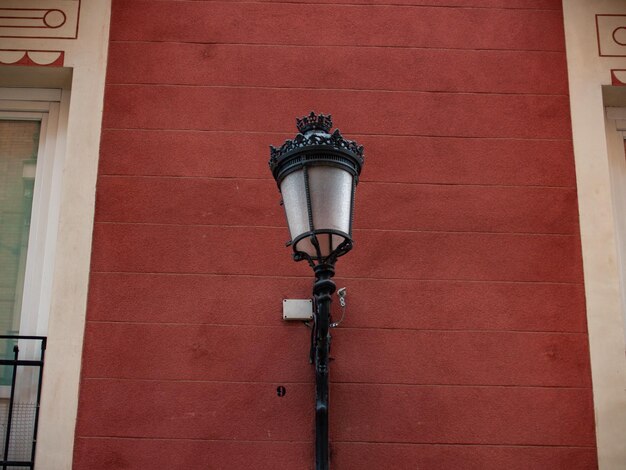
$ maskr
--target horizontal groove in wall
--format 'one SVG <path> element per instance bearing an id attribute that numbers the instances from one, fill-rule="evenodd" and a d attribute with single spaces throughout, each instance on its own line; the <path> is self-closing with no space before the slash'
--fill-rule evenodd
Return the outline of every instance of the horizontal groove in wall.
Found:
<path id="1" fill-rule="evenodd" d="M 390 137 L 399 137 L 397 138 L 411 137 L 441 139 L 447 138 L 452 139 L 497 140 L 526 141 L 571 142 L 572 138 L 553 138 L 497 136 L 475 136 L 453 135 L 417 134 L 372 133 L 360 133 L 350 133 L 350 137 L 355 139 L 359 136 Z M 152 132 L 183 132 L 214 133 L 237 134 L 256 134 L 277 135 L 282 136 L 294 134 L 295 131 L 238 130 L 211 129 L 191 128 L 162 128 L 152 127 L 148 128 L 142 127 L 110 127 L 103 127 L 103 131 L 129 131 Z"/>
<path id="2" fill-rule="evenodd" d="M 333 441 L 334 443 L 344 445 L 368 445 L 401 446 L 435 446 L 450 447 L 486 447 L 509 448 L 516 449 L 520 448 L 575 449 L 594 449 L 596 446 L 558 445 L 522 445 L 500 444 L 451 443 L 447 443 L 443 442 L 439 443 L 417 442 L 413 443 L 401 442 L 377 441 L 343 441 Z M 308 440 L 275 440 L 269 441 L 265 440 L 227 439 L 214 439 L 159 437 L 131 436 L 82 435 L 77 438 L 87 440 L 118 440 L 122 441 L 126 440 L 151 441 L 170 441 L 177 442 L 181 441 L 198 442 L 218 442 L 256 443 L 272 445 L 272 443 L 302 443 L 309 444 L 314 441 Z"/>
<path id="3" fill-rule="evenodd" d="M 348 1 L 318 0 L 317 4 L 328 4 L 340 6 L 352 6 L 357 7 L 366 6 L 382 6 L 416 8 L 476 9 L 505 10 L 556 11 L 563 11 L 559 6 L 553 8 L 539 7 L 517 7 L 505 6 L 506 2 L 502 2 L 502 6 L 482 5 L 478 4 L 474 5 L 469 5 L 462 3 L 457 3 L 450 1 L 446 4 L 431 2 L 422 2 L 418 3 L 414 2 L 389 2 L 388 0 L 376 1 L 370 1 L 366 3 L 361 0 Z M 299 5 L 311 2 L 307 0 L 296 1 L 282 0 L 267 0 L 263 1 L 243 0 L 230 0 L 233 2 L 245 4 L 264 4 L 268 3 L 277 4 L 290 4 Z M 156 0 L 166 2 L 186 2 L 203 1 L 209 3 L 224 3 L 224 0 Z"/>
<path id="4" fill-rule="evenodd" d="M 417 332 L 450 333 L 505 333 L 538 334 L 581 335 L 587 336 L 587 331 L 530 330 L 526 330 L 512 329 L 508 330 L 487 328 L 483 329 L 453 329 L 447 328 L 435 329 L 395 327 L 365 326 L 358 327 L 342 326 L 341 329 L 347 331 L 351 330 L 366 331 L 394 331 Z M 279 326 L 243 323 L 225 323 L 221 324 L 207 323 L 199 323 L 158 321 L 146 322 L 148 321 L 102 320 L 87 320 L 86 324 L 115 324 L 124 325 L 179 326 L 215 327 L 254 328 L 264 328 L 268 327 L 283 328 L 293 328 L 298 325 L 285 325 Z"/>
<path id="5" fill-rule="evenodd" d="M 441 447 L 456 448 L 489 448 L 519 450 L 524 449 L 544 449 L 549 450 L 553 449 L 574 450 L 595 450 L 596 446 L 570 445 L 556 445 L 544 444 L 540 445 L 526 444 L 513 445 L 515 444 L 482 443 L 430 442 L 411 442 L 375 441 L 359 441 L 333 440 L 333 445 L 342 446 L 387 446 L 433 448 Z M 77 435 L 77 439 L 88 441 L 106 440 L 111 441 L 176 442 L 205 443 L 223 443 L 252 444 L 263 445 L 269 448 L 282 444 L 305 445 L 309 446 L 315 441 L 311 440 L 282 440 L 278 439 L 266 440 L 224 439 L 180 438 L 162 437 L 149 437 L 129 435 L 125 436 L 90 435 Z"/>
<path id="6" fill-rule="evenodd" d="M 296 280 L 309 279 L 311 276 L 297 275 L 267 275 L 251 274 L 229 273 L 219 273 L 207 272 L 203 273 L 187 272 L 155 272 L 121 271 L 105 271 L 91 270 L 91 274 L 108 275 L 149 276 L 188 276 L 211 277 L 241 278 L 260 279 L 271 279 Z M 582 283 L 559 282 L 545 281 L 519 281 L 497 280 L 478 280 L 456 279 L 431 279 L 391 277 L 386 278 L 374 277 L 366 277 L 344 276 L 340 273 L 334 278 L 341 280 L 368 280 L 420 282 L 445 283 L 452 282 L 457 283 L 477 283 L 482 284 L 486 283 L 498 285 L 517 284 L 573 285 L 582 285 Z"/>
<path id="7" fill-rule="evenodd" d="M 564 185 L 550 185 L 530 184 L 526 185 L 520 184 L 507 184 L 467 183 L 463 182 L 455 183 L 450 183 L 431 181 L 419 181 L 415 182 L 407 181 L 389 181 L 368 179 L 361 177 L 359 181 L 362 183 L 386 185 L 428 186 L 439 187 L 498 188 L 520 188 L 543 189 L 569 190 L 576 189 L 576 186 Z M 152 178 L 157 179 L 161 178 L 182 179 L 216 180 L 235 181 L 274 181 L 273 179 L 260 177 L 256 178 L 247 176 L 203 176 L 187 175 L 165 174 L 135 174 L 111 173 L 100 173 L 98 178 Z"/>
<path id="8" fill-rule="evenodd" d="M 509 389 L 532 390 L 570 390 L 591 391 L 591 386 L 549 386 L 527 385 L 503 385 L 459 384 L 399 383 L 352 382 L 340 382 L 333 379 L 331 383 L 331 387 L 335 385 L 342 386 L 367 386 L 391 388 L 395 387 L 402 388 L 440 388 L 463 389 Z M 195 384 L 211 384 L 224 385 L 228 384 L 249 385 L 274 385 L 278 384 L 291 385 L 309 385 L 314 383 L 314 375 L 311 376 L 311 381 L 305 382 L 275 381 L 230 381 L 208 380 L 168 379 L 132 378 L 104 377 L 88 377 L 83 375 L 82 380 L 96 382 L 133 382 L 142 383 L 146 382 L 153 383 Z"/>
<path id="9" fill-rule="evenodd" d="M 391 181 L 368 179 L 361 175 L 358 182 L 374 185 L 393 185 L 445 187 L 491 188 L 520 188 L 543 189 L 569 190 L 576 189 L 576 185 L 562 185 L 564 186 L 531 184 L 526 185 L 518 184 L 497 184 L 475 183 L 451 183 L 431 181 Z M 100 178 L 159 179 L 178 179 L 183 180 L 188 179 L 192 180 L 241 181 L 276 181 L 271 177 L 230 176 L 177 175 L 169 174 L 127 174 L 105 173 L 100 172 L 98 176 Z"/>
<path id="10" fill-rule="evenodd" d="M 295 44 L 273 43 L 229 42 L 213 42 L 191 41 L 169 40 L 127 39 L 111 39 L 109 44 L 160 44 L 183 45 L 212 46 L 244 46 L 268 48 L 344 48 L 367 49 L 401 49 L 416 50 L 439 51 L 460 51 L 494 53 L 543 53 L 562 56 L 566 53 L 565 49 L 561 50 L 539 49 L 524 49 L 474 48 L 470 49 L 446 47 L 410 46 L 396 46 L 382 45 L 352 44 L 348 45 L 330 44 L 321 45 L 313 44 Z"/>
<path id="11" fill-rule="evenodd" d="M 212 89 L 273 90 L 285 90 L 330 91 L 375 93 L 392 94 L 424 94 L 449 95 L 520 96 L 555 97 L 569 97 L 568 93 L 538 93 L 492 92 L 470 91 L 448 91 L 426 90 L 404 90 L 356 88 L 334 88 L 312 87 L 266 86 L 234 85 L 206 85 L 184 84 L 160 83 L 112 83 L 108 82 L 106 86 L 110 88 L 121 87 L 138 87 L 153 88 L 157 87 L 164 88 L 186 88 L 197 89 L 201 88 Z"/>
<path id="12" fill-rule="evenodd" d="M 448 329 L 444 328 L 438 329 L 429 328 L 375 327 L 359 327 L 341 326 L 340 330 L 351 331 L 390 331 L 405 332 L 452 333 L 475 333 L 479 334 L 488 333 L 524 334 L 555 335 L 587 335 L 586 331 L 558 331 L 536 330 L 515 330 L 493 329 Z M 201 323 L 179 322 L 164 322 L 130 321 L 94 320 L 87 319 L 87 323 L 99 324 L 122 325 L 149 325 L 154 326 L 158 325 L 168 327 L 199 326 L 221 328 L 244 328 L 279 329 L 281 330 L 288 326 L 286 321 L 282 326 L 273 325 L 230 323 Z M 300 323 L 295 320 L 294 324 Z"/>
<path id="13" fill-rule="evenodd" d="M 569 97 L 569 93 L 544 93 L 522 92 L 497 92 L 475 91 L 458 91 L 436 90 L 406 89 L 359 88 L 341 87 L 336 88 L 292 86 L 264 86 L 242 85 L 217 85 L 173 83 L 151 83 L 147 82 L 117 83 L 108 82 L 106 87 L 144 87 L 149 88 L 153 87 L 172 88 L 195 88 L 218 89 L 241 89 L 264 90 L 293 90 L 359 92 L 384 93 L 395 94 L 429 94 L 464 95 L 508 96 Z"/>
<path id="14" fill-rule="evenodd" d="M 459 282 L 489 284 L 509 284 L 552 285 L 577 285 L 582 286 L 584 282 L 548 281 L 516 280 L 486 279 L 488 280 L 476 279 L 450 279 L 395 277 L 378 277 L 374 276 L 370 277 L 345 276 L 341 274 L 334 279 L 353 280 L 380 280 L 391 281 L 395 280 L 402 281 L 431 282 Z M 95 274 L 146 275 L 169 276 L 199 276 L 222 277 L 240 277 L 263 278 L 298 279 L 309 279 L 312 277 L 307 275 L 299 276 L 295 275 L 287 276 L 258 275 L 222 272 L 197 272 L 133 271 L 105 271 L 92 269 L 90 273 Z M 289 257 L 287 253 L 287 262 Z"/>
<path id="15" fill-rule="evenodd" d="M 569 233 L 546 233 L 524 232 L 498 232 L 492 231 L 432 230 L 384 229 L 371 228 L 369 229 L 354 229 L 355 233 L 375 232 L 406 233 L 464 234 L 497 235 L 526 236 L 549 237 L 580 237 L 577 231 Z M 139 222 L 123 222 L 115 221 L 97 220 L 93 223 L 103 225 L 123 225 L 146 226 L 185 227 L 203 227 L 255 229 L 285 229 L 288 227 L 281 225 L 274 226 L 264 225 L 238 225 L 216 224 L 191 224 L 169 223 Z"/>
<path id="16" fill-rule="evenodd" d="M 416 46 L 384 45 L 333 44 L 327 44 L 323 46 L 291 43 L 272 43 L 228 42 L 207 42 L 197 41 L 165 40 L 111 39 L 111 43 L 125 44 L 128 43 L 142 43 L 159 44 L 163 43 L 172 44 L 185 44 L 206 45 L 229 46 L 254 46 L 308 48 L 312 47 L 337 48 L 387 49 L 430 50 L 453 51 L 503 52 L 527 52 L 565 54 L 565 49 L 521 49 L 499 48 L 462 48 L 440 47 Z"/>

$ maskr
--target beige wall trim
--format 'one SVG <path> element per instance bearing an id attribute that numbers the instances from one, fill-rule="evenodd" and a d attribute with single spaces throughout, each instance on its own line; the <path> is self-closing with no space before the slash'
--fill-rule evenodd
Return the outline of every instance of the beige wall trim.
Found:
<path id="1" fill-rule="evenodd" d="M 71 470 L 78 401 L 78 396 L 88 285 L 98 156 L 102 114 L 111 0 L 46 0 L 46 6 L 80 14 L 76 37 L 69 33 L 64 37 L 5 37 L 2 41 L 2 49 L 24 51 L 49 51 L 57 66 L 50 67 L 30 66 L 3 66 L 0 75 L 0 87 L 19 87 L 58 88 L 62 90 L 59 117 L 59 129 L 65 129 L 64 136 L 60 134 L 59 145 L 63 145 L 63 160 L 58 221 L 58 231 L 52 275 L 52 294 L 48 328 L 48 343 L 44 372 L 36 460 L 36 468 L 48 470 Z M 11 57 L 0 49 L 0 62 L 6 63 Z M 31 59 L 46 59 L 43 55 L 32 54 Z M 25 7 L 24 1 L 18 0 L 19 8 Z"/>
<path id="2" fill-rule="evenodd" d="M 625 250 L 626 235 L 619 232 L 623 222 L 615 215 L 620 213 L 623 204 L 618 204 L 616 198 L 624 188 L 618 187 L 624 182 L 620 174 L 615 174 L 615 146 L 622 136 L 606 116 L 605 105 L 617 106 L 604 102 L 602 86 L 611 84 L 611 69 L 626 69 L 626 50 L 624 57 L 608 57 L 599 50 L 598 37 L 603 41 L 603 50 L 610 50 L 612 55 L 621 54 L 622 50 L 606 42 L 606 21 L 598 23 L 596 15 L 626 15 L 626 3 L 622 0 L 563 0 L 569 80 L 574 150 L 576 168 L 588 322 L 599 465 L 601 470 L 626 469 L 626 350 L 624 326 L 623 277 L 620 257 Z M 614 21 L 616 16 L 602 16 Z"/>

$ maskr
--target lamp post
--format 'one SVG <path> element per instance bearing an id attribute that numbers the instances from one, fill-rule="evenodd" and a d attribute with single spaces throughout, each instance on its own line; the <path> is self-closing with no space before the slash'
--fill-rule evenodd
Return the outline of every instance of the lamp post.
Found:
<path id="1" fill-rule="evenodd" d="M 332 279 L 337 258 L 346 254 L 353 247 L 352 228 L 355 191 L 364 161 L 363 148 L 355 142 L 345 139 L 337 129 L 331 134 L 332 123 L 331 116 L 312 112 L 307 116 L 296 120 L 299 132 L 293 140 L 288 140 L 279 148 L 270 147 L 271 151 L 269 165 L 281 193 L 291 238 L 287 245 L 292 247 L 294 261 L 306 260 L 314 271 L 315 281 L 313 289 L 314 311 L 311 351 L 311 361 L 315 367 L 316 391 L 316 445 L 316 470 L 325 470 L 329 468 L 328 436 L 329 386 L 329 362 L 332 295 L 336 287 Z"/>

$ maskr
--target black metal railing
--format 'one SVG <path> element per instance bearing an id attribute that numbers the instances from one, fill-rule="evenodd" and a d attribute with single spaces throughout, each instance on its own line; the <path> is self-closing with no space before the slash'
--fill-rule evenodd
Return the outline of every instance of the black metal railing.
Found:
<path id="1" fill-rule="evenodd" d="M 39 336 L 0 335 L 0 341 L 6 341 L 7 348 L 12 351 L 0 359 L 0 365 L 9 371 L 2 376 L 10 380 L 10 389 L 7 403 L 6 398 L 0 398 L 0 405 L 6 413 L 6 420 L 4 424 L 0 423 L 3 427 L 2 458 L 0 462 L 0 470 L 7 470 L 13 468 L 27 468 L 34 469 L 36 441 L 40 403 L 43 369 L 47 338 Z M 40 358 L 20 359 L 20 345 L 29 350 L 28 356 Z M 38 342 L 40 347 L 39 352 L 32 346 L 32 342 Z M 18 385 L 18 368 L 20 368 L 20 381 Z"/>

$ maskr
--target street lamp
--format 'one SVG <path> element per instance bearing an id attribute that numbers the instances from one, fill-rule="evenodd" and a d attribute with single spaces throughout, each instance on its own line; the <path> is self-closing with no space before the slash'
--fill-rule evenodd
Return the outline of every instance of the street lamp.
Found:
<path id="1" fill-rule="evenodd" d="M 330 321 L 331 297 L 336 287 L 332 280 L 336 259 L 352 249 L 352 227 L 355 191 L 364 161 L 363 148 L 355 142 L 345 139 L 337 129 L 331 134 L 332 123 L 331 116 L 312 112 L 307 116 L 296 120 L 299 132 L 293 140 L 288 140 L 279 148 L 270 147 L 271 153 L 269 164 L 281 194 L 291 238 L 287 245 L 293 248 L 294 261 L 306 260 L 314 271 L 315 281 L 313 289 L 314 307 L 311 359 L 315 366 L 316 388 L 316 470 L 325 470 L 329 469 L 328 437 L 329 379 Z"/>

